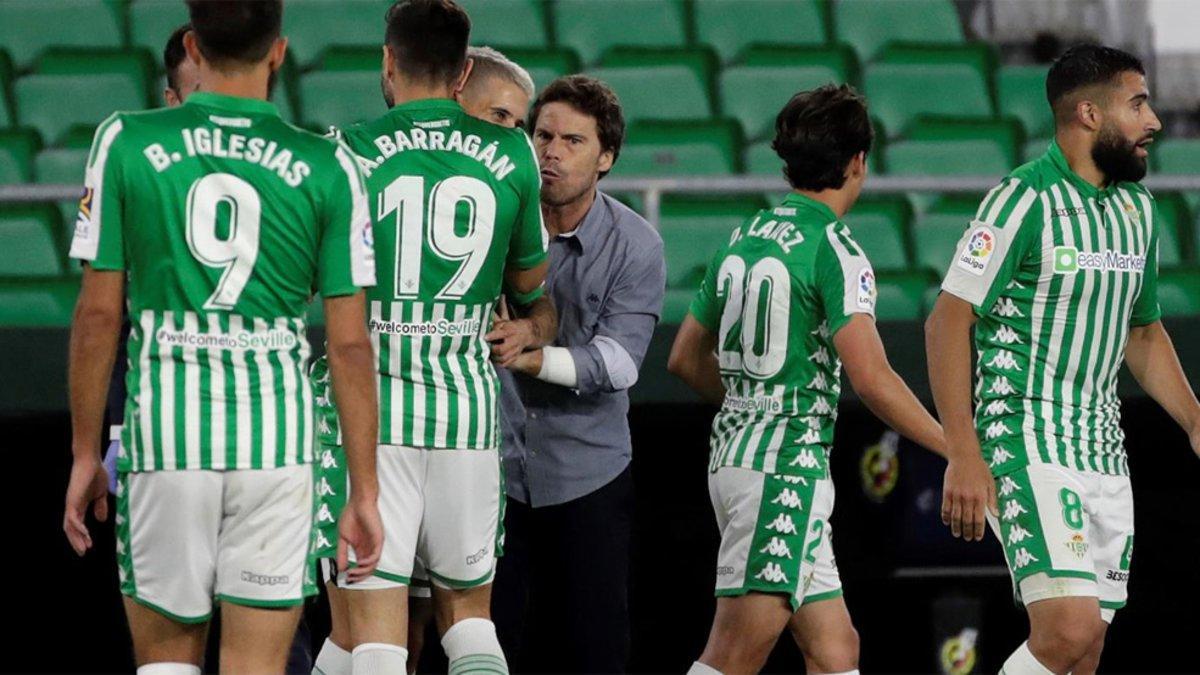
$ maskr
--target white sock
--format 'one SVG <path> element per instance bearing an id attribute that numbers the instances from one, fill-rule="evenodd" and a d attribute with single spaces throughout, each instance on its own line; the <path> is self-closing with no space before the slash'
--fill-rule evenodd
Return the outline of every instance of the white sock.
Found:
<path id="1" fill-rule="evenodd" d="M 336 644 L 331 639 L 326 638 L 314 662 L 313 675 L 352 675 L 352 656 L 350 652 L 345 650 Z"/>
<path id="2" fill-rule="evenodd" d="M 720 671 L 705 664 L 698 661 L 695 661 L 687 672 L 687 675 L 723 675 Z"/>
<path id="3" fill-rule="evenodd" d="M 1039 662 L 1029 649 L 1027 640 L 1009 657 L 1000 670 L 1000 675 L 1055 675 L 1052 671 Z"/>
<path id="4" fill-rule="evenodd" d="M 355 647 L 351 655 L 353 675 L 393 675 L 406 673 L 408 652 L 406 648 L 391 644 L 381 643 L 364 643 Z"/>
<path id="5" fill-rule="evenodd" d="M 138 667 L 136 671 L 137 675 L 201 675 L 201 667 L 192 664 L 176 662 L 158 662 L 148 664 Z"/>
<path id="6" fill-rule="evenodd" d="M 497 638 L 495 625 L 489 620 L 481 618 L 468 618 L 460 621 L 451 626 L 442 637 L 441 642 L 449 663 L 448 675 L 461 675 L 467 673 L 489 673 L 499 675 L 507 675 L 509 671 L 504 655 Z"/>

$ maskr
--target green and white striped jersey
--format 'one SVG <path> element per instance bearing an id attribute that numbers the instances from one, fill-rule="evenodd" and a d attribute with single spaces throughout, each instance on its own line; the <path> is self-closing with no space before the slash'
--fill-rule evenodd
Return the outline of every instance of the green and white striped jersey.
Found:
<path id="1" fill-rule="evenodd" d="M 1131 327 L 1151 323 L 1160 318 L 1157 290 L 1158 213 L 1151 194 L 1138 183 L 1118 183 L 1099 190 L 1072 172 L 1056 143 L 1041 158 L 1018 168 L 987 195 L 960 243 L 941 289 L 973 304 L 979 317 L 974 333 L 978 356 L 976 372 L 976 426 L 985 457 L 997 477 L 1032 463 L 1051 463 L 1078 470 L 1114 475 L 1128 475 L 1116 380 Z"/>
<path id="2" fill-rule="evenodd" d="M 125 271 L 130 319 L 128 391 L 120 468 L 126 471 L 274 468 L 311 462 L 314 427 L 313 398 L 305 367 L 309 354 L 304 317 L 313 289 L 328 297 L 351 294 L 374 283 L 375 268 L 364 180 L 346 147 L 284 123 L 270 103 L 197 91 L 178 109 L 114 114 L 98 128 L 87 166 L 85 188 L 70 253 L 98 270 Z"/>
<path id="3" fill-rule="evenodd" d="M 872 266 L 845 226 L 826 205 L 793 192 L 779 207 L 760 211 L 731 233 L 729 243 L 714 256 L 690 311 L 700 324 L 719 334 L 718 357 L 727 395 L 712 427 L 710 468 L 739 467 L 775 474 L 827 475 L 840 391 L 841 364 L 832 337 L 857 313 L 874 316 L 877 291 Z"/>
<path id="4" fill-rule="evenodd" d="M 540 173 L 529 139 L 522 130 L 505 128 L 471 117 L 453 100 L 429 99 L 400 104 L 378 119 L 348 128 L 340 132 L 366 174 L 378 247 L 378 285 L 368 291 L 370 331 L 378 353 L 381 444 L 426 448 L 497 449 L 499 384 L 485 339 L 507 266 L 530 270 L 547 259 L 547 238 L 540 212 Z"/>

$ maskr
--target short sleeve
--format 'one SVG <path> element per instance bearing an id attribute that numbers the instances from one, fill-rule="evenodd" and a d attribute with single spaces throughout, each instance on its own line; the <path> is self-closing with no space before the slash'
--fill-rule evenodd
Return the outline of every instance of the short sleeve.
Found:
<path id="1" fill-rule="evenodd" d="M 318 269 L 318 290 L 325 298 L 352 294 L 364 287 L 372 286 L 376 283 L 372 225 L 365 189 L 365 181 L 350 151 L 339 141 L 335 150 L 337 168 L 330 183 L 329 197 L 325 203 L 326 212 L 321 236 Z"/>
<path id="2" fill-rule="evenodd" d="M 689 307 L 689 313 L 703 326 L 711 332 L 717 332 L 723 308 L 720 296 L 725 294 L 720 293 L 718 273 L 729 246 L 722 246 L 713 256 L 707 267 L 699 289 Z"/>
<path id="3" fill-rule="evenodd" d="M 89 262 L 94 269 L 116 271 L 125 270 L 124 243 L 124 179 L 118 142 L 123 126 L 121 118 L 115 113 L 96 130 L 86 167 L 84 193 L 81 198 L 70 250 L 70 257 Z"/>
<path id="4" fill-rule="evenodd" d="M 1037 191 L 1010 177 L 987 194 L 958 244 L 941 289 L 970 303 L 981 313 L 988 312 L 1021 267 L 1021 263 L 1035 250 L 1043 222 L 1043 210 Z"/>
<path id="5" fill-rule="evenodd" d="M 814 280 L 816 291 L 825 312 L 827 326 L 831 335 L 835 334 L 856 314 L 865 314 L 874 318 L 875 314 L 877 295 L 876 281 L 872 266 L 862 250 L 852 238 L 848 229 L 844 225 L 837 223 L 826 228 L 824 240 L 818 245 L 814 263 Z"/>
<path id="6" fill-rule="evenodd" d="M 541 184 L 540 171 L 532 144 L 523 132 L 517 132 L 522 134 L 529 148 L 528 166 L 532 167 L 523 187 L 517 223 L 512 236 L 508 258 L 508 264 L 522 270 L 535 268 L 546 260 L 548 247 L 548 235 L 542 219 L 540 193 Z"/>
<path id="7" fill-rule="evenodd" d="M 1162 314 L 1158 296 L 1159 256 L 1160 239 L 1158 230 L 1165 225 L 1160 218 L 1156 203 L 1148 197 L 1143 197 L 1146 212 L 1151 215 L 1150 240 L 1147 250 L 1147 255 L 1142 276 L 1142 285 L 1131 312 L 1130 324 L 1134 326 L 1148 325 L 1159 320 Z"/>

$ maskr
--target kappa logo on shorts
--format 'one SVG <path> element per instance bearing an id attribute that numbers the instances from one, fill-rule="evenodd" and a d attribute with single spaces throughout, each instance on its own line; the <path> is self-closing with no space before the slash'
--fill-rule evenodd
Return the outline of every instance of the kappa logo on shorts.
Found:
<path id="1" fill-rule="evenodd" d="M 785 488 L 772 500 L 771 504 L 780 504 L 788 508 L 795 509 L 803 509 L 803 503 L 798 493 L 794 490 Z"/>
<path id="2" fill-rule="evenodd" d="M 1018 491 L 1021 489 L 1018 483 L 1009 476 L 1005 475 L 1001 480 L 1001 484 L 999 488 L 999 493 L 1001 497 L 1010 497 L 1014 491 Z"/>
<path id="3" fill-rule="evenodd" d="M 1018 544 L 1033 536 L 1031 532 L 1017 524 L 1014 524 L 1010 531 L 1007 544 L 1012 545 Z"/>
<path id="4" fill-rule="evenodd" d="M 318 512 L 317 518 L 318 522 L 327 522 L 332 523 L 336 522 L 328 505 L 329 504 L 322 504 Z"/>
<path id="5" fill-rule="evenodd" d="M 473 554 L 467 556 L 465 560 L 467 565 L 473 565 L 487 558 L 489 552 L 489 548 L 486 544 L 483 548 Z"/>
<path id="6" fill-rule="evenodd" d="M 1040 562 L 1039 559 L 1032 555 L 1026 548 L 1022 547 L 1017 550 L 1014 556 L 1014 565 L 1015 569 L 1022 569 L 1032 563 L 1036 562 Z"/>
<path id="7" fill-rule="evenodd" d="M 785 534 L 796 534 L 798 531 L 790 515 L 784 514 L 779 514 L 772 522 L 766 525 L 766 529 L 776 531 Z"/>
<path id="8" fill-rule="evenodd" d="M 781 566 L 777 563 L 768 562 L 755 576 L 755 579 L 764 580 L 770 583 L 788 583 L 788 579 Z"/>
<path id="9" fill-rule="evenodd" d="M 718 577 L 734 575 L 736 571 L 734 567 L 730 566 L 718 566 L 716 570 L 716 576 Z"/>
<path id="10" fill-rule="evenodd" d="M 784 557 L 791 559 L 792 553 L 784 540 L 778 537 L 772 537 L 768 544 L 758 552 L 775 557 Z"/>
<path id="11" fill-rule="evenodd" d="M 289 583 L 290 579 L 289 575 L 267 575 L 259 574 L 243 570 L 240 576 L 241 580 L 246 582 L 264 586 L 284 585 Z"/>
<path id="12" fill-rule="evenodd" d="M 333 546 L 332 542 L 328 539 L 322 531 L 318 529 L 317 532 L 317 539 L 315 547 L 317 550 L 329 548 Z"/>
<path id="13" fill-rule="evenodd" d="M 1010 499 L 1005 502 L 1002 517 L 1005 521 L 1011 521 L 1018 517 L 1019 515 L 1027 513 L 1027 510 L 1019 503 L 1014 499 Z"/>
<path id="14" fill-rule="evenodd" d="M 1013 454 L 999 445 L 995 450 L 989 467 L 994 468 L 1015 458 Z"/>
<path id="15" fill-rule="evenodd" d="M 794 459 L 790 462 L 790 466 L 799 466 L 806 469 L 814 469 L 819 467 L 819 462 L 811 449 L 805 448 L 799 451 Z"/>

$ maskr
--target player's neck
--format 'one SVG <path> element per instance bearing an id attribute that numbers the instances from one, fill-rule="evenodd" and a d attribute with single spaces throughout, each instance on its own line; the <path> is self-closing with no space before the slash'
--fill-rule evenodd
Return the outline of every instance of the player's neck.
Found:
<path id="1" fill-rule="evenodd" d="M 419 84 L 403 83 L 405 84 L 389 84 L 389 90 L 396 106 L 416 101 L 435 99 L 454 99 L 452 87 L 441 85 L 434 86 Z"/>
<path id="2" fill-rule="evenodd" d="M 797 189 L 795 192 L 808 198 L 823 204 L 829 208 L 834 213 L 837 218 L 841 219 L 849 209 L 850 205 L 850 196 L 843 190 L 834 190 L 828 189 L 819 191 L 803 190 Z"/>
<path id="3" fill-rule="evenodd" d="M 1063 154 L 1070 169 L 1082 179 L 1097 188 L 1104 188 L 1109 182 L 1107 177 L 1096 164 L 1092 156 L 1091 140 L 1069 131 L 1056 134 L 1056 141 Z"/>
<path id="4" fill-rule="evenodd" d="M 543 202 L 542 209 L 543 221 L 549 235 L 556 236 L 574 231 L 586 216 L 594 203 L 597 189 L 593 188 L 585 192 L 580 198 L 566 204 L 558 205 L 548 205 Z"/>
<path id="5" fill-rule="evenodd" d="M 199 68 L 199 85 L 197 90 L 210 92 L 233 97 L 263 100 L 267 100 L 269 96 L 270 67 L 264 62 L 249 68 L 230 71 L 224 71 L 213 68 L 210 64 L 202 63 Z"/>

